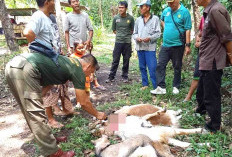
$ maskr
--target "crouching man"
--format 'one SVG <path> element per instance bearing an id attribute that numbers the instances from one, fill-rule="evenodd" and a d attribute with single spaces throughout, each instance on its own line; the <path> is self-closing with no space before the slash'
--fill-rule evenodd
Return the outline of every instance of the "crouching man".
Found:
<path id="1" fill-rule="evenodd" d="M 103 112 L 99 112 L 95 109 L 90 101 L 89 97 L 85 91 L 85 76 L 88 76 L 96 70 L 100 69 L 99 68 L 97 61 L 95 57 L 89 54 L 84 56 L 79 60 L 62 56 L 58 56 L 57 61 L 58 65 L 50 58 L 40 53 L 25 53 L 15 57 L 6 65 L 5 72 L 6 79 L 11 91 L 19 105 L 24 116 L 30 129 L 34 135 L 37 143 L 41 151 L 44 156 L 57 157 L 71 157 L 76 154 L 72 151 L 64 152 L 57 147 L 57 142 L 61 142 L 51 133 L 50 127 L 46 123 L 46 118 L 44 108 L 42 108 L 42 96 L 45 95 L 52 85 L 63 84 L 69 80 L 73 82 L 75 89 L 77 100 L 79 100 L 82 105 L 82 108 L 90 114 L 101 120 L 106 118 L 106 116 Z"/>

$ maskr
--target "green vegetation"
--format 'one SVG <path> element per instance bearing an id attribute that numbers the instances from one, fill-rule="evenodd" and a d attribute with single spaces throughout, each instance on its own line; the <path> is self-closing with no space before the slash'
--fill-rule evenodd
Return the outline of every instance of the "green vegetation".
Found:
<path id="1" fill-rule="evenodd" d="M 6 44 L 4 35 L 0 35 L 0 48 L 6 47 Z"/>
<path id="2" fill-rule="evenodd" d="M 188 68 L 184 64 L 184 70 L 182 74 L 182 80 L 181 93 L 178 95 L 173 95 L 171 90 L 172 86 L 173 72 L 171 64 L 168 65 L 167 70 L 166 83 L 167 81 L 167 94 L 165 95 L 155 97 L 150 94 L 151 87 L 142 92 L 140 89 L 141 85 L 140 82 L 133 80 L 131 84 L 122 84 L 120 87 L 120 94 L 117 94 L 115 102 L 109 103 L 105 103 L 98 107 L 99 110 L 106 111 L 119 108 L 125 105 L 130 105 L 142 103 L 148 103 L 156 105 L 162 104 L 161 102 L 166 103 L 168 109 L 182 109 L 181 128 L 188 128 L 203 127 L 205 122 L 204 117 L 194 113 L 194 109 L 197 104 L 195 96 L 194 96 L 192 101 L 183 103 L 183 101 L 188 91 L 192 77 L 192 67 L 195 62 L 191 63 Z M 208 134 L 202 135 L 200 134 L 188 136 L 179 136 L 176 138 L 185 141 L 191 142 L 193 145 L 187 149 L 181 152 L 178 152 L 177 156 L 191 156 L 204 157 L 208 156 L 213 157 L 223 157 L 232 155 L 232 150 L 228 147 L 232 142 L 230 126 L 227 122 L 230 119 L 227 113 L 231 113 L 230 98 L 224 97 L 222 105 L 223 116 L 222 116 L 224 125 L 222 131 L 214 134 Z M 76 149 L 78 144 L 78 149 L 82 148 L 86 148 L 91 149 L 92 145 L 90 142 L 90 138 L 93 138 L 90 133 L 87 126 L 86 128 L 85 120 L 82 125 L 85 133 L 81 134 L 79 129 L 81 118 L 74 118 L 71 126 L 76 129 L 74 135 L 72 135 L 73 139 L 65 145 L 70 146 L 65 148 Z M 96 55 L 99 61 L 109 66 L 112 60 L 111 55 L 111 51 L 106 49 L 101 51 L 97 51 Z M 140 78 L 140 73 L 138 67 L 138 60 L 135 54 L 131 58 L 130 74 L 136 75 Z M 225 74 L 223 78 L 223 84 L 227 87 L 231 87 L 231 68 L 225 70 Z M 109 44 L 109 40 L 114 39 L 107 34 L 107 40 L 102 43 L 104 45 L 95 45 L 94 49 L 95 51 L 102 48 L 105 44 Z M 210 143 L 211 147 L 201 146 L 197 145 L 197 143 Z M 76 144 L 75 140 L 80 141 L 84 140 L 89 141 L 89 145 L 86 146 L 86 142 Z M 111 42 L 111 49 L 112 51 L 113 42 Z M 81 150 L 75 150 L 79 153 Z M 196 57 L 190 57 L 191 59 Z"/>
<path id="3" fill-rule="evenodd" d="M 172 87 L 173 72 L 171 64 L 168 65 L 166 78 L 167 88 L 167 94 L 165 95 L 155 97 L 150 94 L 151 87 L 143 91 L 139 90 L 142 84 L 139 81 L 133 80 L 131 84 L 122 84 L 120 87 L 120 94 L 116 95 L 114 102 L 103 104 L 97 108 L 103 111 L 107 111 L 111 109 L 117 109 L 125 105 L 130 105 L 142 103 L 148 103 L 156 105 L 164 104 L 160 102 L 166 103 L 168 109 L 182 109 L 181 128 L 188 128 L 203 127 L 205 121 L 204 117 L 194 113 L 194 109 L 197 104 L 195 95 L 191 102 L 183 103 L 183 100 L 188 91 L 192 77 L 193 69 L 195 62 L 196 51 L 192 48 L 193 53 L 184 62 L 182 77 L 181 93 L 178 95 L 173 95 L 171 91 Z M 190 142 L 194 145 L 181 152 L 178 152 L 177 156 L 206 157 L 224 157 L 231 156 L 232 152 L 231 145 L 232 141 L 231 132 L 231 97 L 226 96 L 226 93 L 223 93 L 222 102 L 222 109 L 223 127 L 222 131 L 215 134 L 196 135 L 186 136 L 178 136 L 177 138 L 181 140 Z M 91 10 L 86 12 L 90 15 L 94 28 L 94 50 L 93 54 L 96 55 L 99 62 L 109 67 L 112 61 L 112 53 L 114 40 L 114 36 L 107 34 L 101 25 L 101 19 L 99 9 L 99 2 L 101 2 L 102 13 L 103 17 L 103 25 L 106 30 L 110 32 L 111 24 L 113 17 L 111 7 L 117 7 L 118 0 L 113 1 L 105 0 L 81 0 L 81 4 L 90 8 Z M 68 142 L 60 144 L 61 148 L 64 150 L 75 150 L 77 156 L 84 156 L 85 152 L 86 151 L 95 149 L 91 141 L 97 138 L 92 135 L 88 126 L 89 120 L 80 116 L 71 118 L 65 128 L 71 132 Z M 35 1 L 27 0 L 7 0 L 6 4 L 8 8 L 32 7 L 36 6 Z M 232 66 L 224 70 L 222 86 L 228 92 L 232 92 Z M 152 0 L 152 7 L 151 11 L 155 14 L 159 16 L 164 8 L 167 6 L 165 0 Z M 138 66 L 138 61 L 136 52 L 134 52 L 131 59 L 130 74 L 140 77 L 140 72 Z M 4 55 L 0 56 L 0 70 L 4 68 L 5 64 L 13 57 L 22 52 L 18 52 L 10 55 Z M 231 14 L 232 9 L 232 0 L 220 0 L 226 7 Z M 139 17 L 139 8 L 134 5 L 138 2 L 136 0 L 132 0 L 133 8 L 133 13 L 135 17 Z M 191 0 L 182 0 L 182 2 L 187 8 L 191 8 Z M 0 47 L 5 47 L 7 46 L 2 35 L 0 37 Z M 211 147 L 200 146 L 196 144 L 205 142 L 210 143 Z M 36 147 L 35 157 L 40 155 L 37 147 Z M 158 43 L 162 43 L 160 39 Z"/>
<path id="4" fill-rule="evenodd" d="M 72 130 L 72 134 L 69 137 L 69 142 L 67 143 L 62 143 L 61 146 L 62 150 L 74 150 L 76 154 L 76 156 L 84 156 L 84 152 L 87 150 L 92 150 L 94 149 L 94 145 L 90 142 L 96 138 L 89 132 L 88 124 L 90 122 L 86 119 L 80 116 L 76 116 L 78 117 L 74 117 L 71 119 L 71 123 L 67 124 L 65 127 Z"/>

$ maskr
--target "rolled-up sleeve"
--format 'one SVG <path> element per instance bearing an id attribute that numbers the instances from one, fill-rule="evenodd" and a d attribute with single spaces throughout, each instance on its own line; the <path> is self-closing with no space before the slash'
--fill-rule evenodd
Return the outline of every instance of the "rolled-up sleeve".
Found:
<path id="1" fill-rule="evenodd" d="M 212 27 L 216 30 L 218 36 L 220 37 L 221 43 L 227 43 L 228 41 L 232 41 L 232 40 L 231 23 L 229 14 L 226 10 L 221 10 L 219 9 L 211 11 L 211 23 Z"/>

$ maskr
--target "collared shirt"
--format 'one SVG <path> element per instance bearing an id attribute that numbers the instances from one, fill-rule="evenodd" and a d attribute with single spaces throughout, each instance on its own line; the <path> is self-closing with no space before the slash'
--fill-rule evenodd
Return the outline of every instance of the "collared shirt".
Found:
<path id="1" fill-rule="evenodd" d="M 116 38 L 115 42 L 118 43 L 131 43 L 131 37 L 133 32 L 134 26 L 134 19 L 131 15 L 127 13 L 126 17 L 121 17 L 119 14 L 114 17 L 112 24 L 112 30 L 115 31 L 116 31 Z"/>
<path id="2" fill-rule="evenodd" d="M 160 21 L 158 17 L 154 15 L 151 15 L 149 19 L 145 24 L 144 20 L 145 19 L 141 16 L 136 19 L 133 35 L 133 38 L 136 42 L 136 50 L 138 51 L 142 50 L 149 51 L 155 51 L 156 49 L 156 41 L 159 37 L 160 39 L 161 32 L 160 25 Z M 137 42 L 136 40 L 138 37 L 143 39 L 148 38 L 150 38 L 150 42 Z"/>
<path id="3" fill-rule="evenodd" d="M 205 20 L 204 26 L 202 34 L 202 38 L 200 48 L 199 54 L 200 58 L 199 63 L 199 70 L 212 70 L 214 61 L 215 59 L 217 69 L 223 69 L 226 65 L 226 48 L 224 44 L 232 40 L 231 23 L 229 14 L 225 7 L 220 3 L 216 0 L 212 0 L 208 6 L 204 9 L 204 11 L 203 15 Z"/>
<path id="4" fill-rule="evenodd" d="M 163 46 L 166 47 L 180 46 L 184 44 L 182 42 L 180 39 L 180 33 L 178 32 L 180 31 L 182 33 L 186 32 L 187 30 L 191 30 L 192 27 L 191 16 L 188 9 L 183 6 L 183 4 L 182 3 L 180 7 L 178 10 L 174 11 L 169 7 L 163 10 L 161 17 L 162 22 L 163 20 L 165 25 L 164 24 L 163 41 Z M 172 17 L 173 15 L 173 19 Z M 175 21 L 175 23 L 173 22 Z M 176 25 L 174 24 L 176 23 Z M 177 26 L 178 28 L 177 30 Z M 174 18 L 174 21 L 173 20 Z"/>

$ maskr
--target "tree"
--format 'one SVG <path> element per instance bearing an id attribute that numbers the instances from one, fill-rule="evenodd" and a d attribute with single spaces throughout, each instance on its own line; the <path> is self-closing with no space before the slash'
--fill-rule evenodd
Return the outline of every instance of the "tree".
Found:
<path id="1" fill-rule="evenodd" d="M 64 33 L 63 28 L 62 13 L 60 2 L 60 0 L 56 0 L 55 5 L 56 15 L 56 19 L 59 30 L 60 41 L 61 43 L 61 47 L 64 53 L 64 49 L 62 48 L 66 47 L 64 48 L 68 47 L 66 45 Z"/>
<path id="2" fill-rule="evenodd" d="M 194 21 L 194 27 L 195 35 L 196 37 L 197 33 L 200 21 L 201 17 L 199 9 L 199 7 L 196 3 L 195 0 L 192 0 L 193 13 Z"/>
<path id="3" fill-rule="evenodd" d="M 0 0 L 0 19 L 2 23 L 2 25 L 4 32 L 6 41 L 9 48 L 11 52 L 14 52 L 19 51 L 19 47 L 16 41 L 15 36 L 13 29 L 13 27 L 11 23 L 11 21 L 8 15 L 6 6 L 4 0 Z"/>
<path id="4" fill-rule="evenodd" d="M 132 0 L 128 0 L 128 12 L 130 15 L 134 15 L 132 13 Z"/>
<path id="5" fill-rule="evenodd" d="M 103 14 L 102 9 L 102 0 L 99 0 L 99 13 L 101 21 L 101 26 L 104 30 Z"/>

